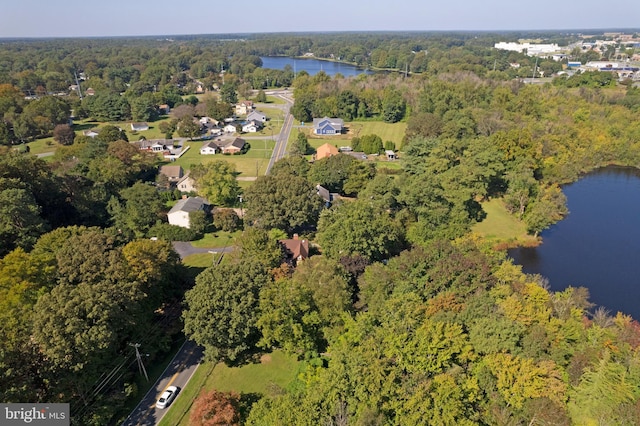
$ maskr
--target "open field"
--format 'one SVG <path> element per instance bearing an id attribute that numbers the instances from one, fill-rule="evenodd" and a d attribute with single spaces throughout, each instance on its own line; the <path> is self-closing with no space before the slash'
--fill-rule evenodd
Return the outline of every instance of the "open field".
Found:
<path id="1" fill-rule="evenodd" d="M 183 170 L 188 170 L 194 164 L 204 164 L 216 160 L 222 160 L 227 161 L 235 165 L 240 177 L 253 177 L 264 174 L 275 144 L 273 140 L 263 139 L 250 139 L 246 141 L 252 146 L 246 154 L 228 155 L 201 155 L 199 151 L 203 144 L 203 141 L 189 141 L 185 142 L 185 147 L 190 145 L 190 149 L 181 157 L 170 164 L 182 166 Z M 256 176 L 256 169 L 258 174 Z"/>
<path id="2" fill-rule="evenodd" d="M 263 355 L 259 363 L 245 365 L 238 367 L 229 367 L 223 364 L 214 365 L 208 362 L 202 363 L 185 388 L 160 423 L 160 425 L 189 425 L 189 419 L 188 412 L 193 401 L 202 389 L 210 390 L 215 389 L 222 391 L 233 391 L 243 394 L 267 394 L 275 386 L 285 388 L 295 379 L 303 364 L 292 357 L 286 355 L 279 351 L 275 351 L 270 354 Z"/>
<path id="3" fill-rule="evenodd" d="M 387 123 L 379 121 L 358 121 L 345 123 L 345 126 L 348 130 L 347 136 L 351 137 L 360 137 L 364 135 L 376 134 L 381 138 L 383 142 L 392 141 L 396 144 L 396 148 L 399 148 L 405 133 L 407 125 L 403 122 L 395 123 Z"/>
<path id="4" fill-rule="evenodd" d="M 527 234 L 525 224 L 509 213 L 504 206 L 502 199 L 493 199 L 481 204 L 488 216 L 481 222 L 473 226 L 472 231 L 477 234 L 483 237 L 488 241 L 499 247 L 527 246 L 536 245 L 540 242 L 533 236 Z"/>
<path id="5" fill-rule="evenodd" d="M 224 231 L 218 231 L 214 233 L 209 233 L 205 234 L 203 238 L 199 240 L 196 240 L 191 242 L 194 247 L 211 248 L 218 248 L 228 246 L 233 244 L 236 238 L 238 238 L 242 233 L 242 231 L 237 231 L 232 233 Z"/>

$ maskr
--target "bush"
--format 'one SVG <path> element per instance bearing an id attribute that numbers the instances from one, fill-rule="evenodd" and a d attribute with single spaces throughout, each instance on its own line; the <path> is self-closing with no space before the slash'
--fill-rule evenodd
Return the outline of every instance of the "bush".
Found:
<path id="1" fill-rule="evenodd" d="M 193 241 L 198 237 L 196 231 L 167 223 L 158 223 L 151 227 L 147 233 L 148 237 L 156 237 L 168 241 Z"/>

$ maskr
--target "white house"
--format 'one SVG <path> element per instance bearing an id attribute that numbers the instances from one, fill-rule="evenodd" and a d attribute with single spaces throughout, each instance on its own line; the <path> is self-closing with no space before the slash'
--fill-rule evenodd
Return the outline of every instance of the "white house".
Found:
<path id="1" fill-rule="evenodd" d="M 213 155 L 219 152 L 220 150 L 219 146 L 215 143 L 215 142 L 211 141 L 202 146 L 200 149 L 200 154 L 203 155 Z"/>
<path id="2" fill-rule="evenodd" d="M 262 126 L 256 121 L 250 121 L 250 122 L 243 124 L 242 131 L 242 132 L 247 133 L 253 133 L 258 132 L 261 128 Z"/>
<path id="3" fill-rule="evenodd" d="M 236 131 L 236 126 L 232 123 L 228 123 L 230 124 L 225 125 L 223 129 L 225 133 L 235 133 Z"/>
<path id="4" fill-rule="evenodd" d="M 190 177 L 189 172 L 188 172 L 176 183 L 176 188 L 182 192 L 186 192 L 187 193 L 192 192 L 196 192 L 195 181 L 194 179 Z"/>
<path id="5" fill-rule="evenodd" d="M 169 223 L 172 225 L 180 226 L 186 228 L 190 228 L 190 224 L 189 213 L 201 210 L 206 212 L 208 206 L 204 199 L 197 197 L 186 197 L 180 200 L 179 200 L 167 214 Z"/>

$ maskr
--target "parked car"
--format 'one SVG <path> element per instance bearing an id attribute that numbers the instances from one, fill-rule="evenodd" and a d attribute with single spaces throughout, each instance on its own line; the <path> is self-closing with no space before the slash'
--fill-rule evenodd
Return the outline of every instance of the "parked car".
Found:
<path id="1" fill-rule="evenodd" d="M 174 386 L 169 386 L 162 394 L 156 403 L 156 408 L 163 409 L 170 405 L 177 395 L 179 389 Z"/>

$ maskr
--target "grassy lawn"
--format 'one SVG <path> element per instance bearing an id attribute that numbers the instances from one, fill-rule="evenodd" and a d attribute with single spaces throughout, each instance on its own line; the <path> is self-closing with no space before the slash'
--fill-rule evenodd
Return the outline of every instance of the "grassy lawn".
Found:
<path id="1" fill-rule="evenodd" d="M 278 104 L 281 105 L 286 103 L 283 99 L 277 96 L 275 96 L 267 95 L 267 101 L 266 103 Z"/>
<path id="2" fill-rule="evenodd" d="M 191 242 L 194 247 L 205 248 L 218 248 L 227 246 L 232 245 L 236 238 L 238 238 L 242 233 L 242 231 L 236 231 L 232 233 L 224 231 L 217 231 L 219 232 L 205 234 L 202 239 Z"/>
<path id="3" fill-rule="evenodd" d="M 267 394 L 274 385 L 285 389 L 294 380 L 301 369 L 303 364 L 292 357 L 286 355 L 279 351 L 262 356 L 260 363 L 244 365 L 240 367 L 229 367 L 223 364 L 214 365 L 206 362 L 201 365 L 161 422 L 160 425 L 189 425 L 189 420 L 188 412 L 194 399 L 202 389 L 210 390 L 215 389 L 222 391 L 235 391 L 242 394 Z"/>
<path id="4" fill-rule="evenodd" d="M 392 141 L 396 144 L 396 148 L 399 148 L 403 139 L 407 125 L 403 122 L 397 123 L 387 123 L 379 121 L 359 121 L 344 123 L 348 130 L 347 136 L 353 137 L 374 134 L 379 135 L 383 142 Z"/>
<path id="5" fill-rule="evenodd" d="M 188 170 L 194 164 L 204 164 L 216 160 L 222 160 L 227 161 L 235 165 L 240 176 L 256 176 L 256 169 L 259 176 L 265 173 L 274 145 L 274 140 L 247 140 L 251 147 L 246 154 L 238 155 L 200 155 L 199 150 L 203 143 L 202 141 L 189 141 L 184 144 L 192 147 L 181 157 L 171 164 L 176 165 L 180 165 L 184 170 Z"/>
<path id="6" fill-rule="evenodd" d="M 504 206 L 502 199 L 493 199 L 482 204 L 483 209 L 487 213 L 487 217 L 481 222 L 475 225 L 472 229 L 473 232 L 483 237 L 488 241 L 499 247 L 504 248 L 520 245 L 525 246 L 537 245 L 539 241 L 534 237 L 527 234 L 525 225 L 515 217 L 508 212 Z"/>
<path id="7" fill-rule="evenodd" d="M 28 143 L 27 144 L 30 150 L 30 153 L 34 155 L 51 152 L 55 152 L 55 151 L 60 145 L 54 141 L 53 137 L 47 137 L 49 138 L 38 139 Z"/>
<path id="8" fill-rule="evenodd" d="M 182 263 L 188 267 L 197 269 L 211 267 L 215 256 L 216 260 L 219 254 L 204 253 L 198 253 L 191 255 L 187 256 L 182 259 Z"/>

